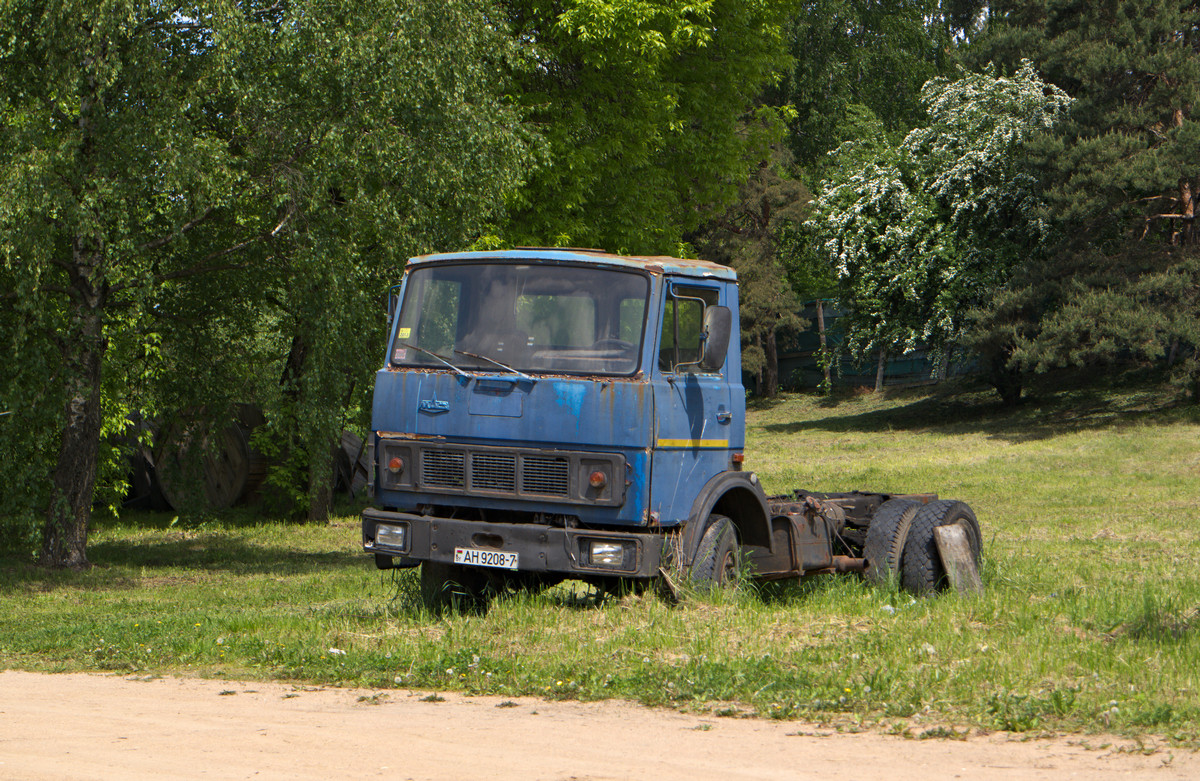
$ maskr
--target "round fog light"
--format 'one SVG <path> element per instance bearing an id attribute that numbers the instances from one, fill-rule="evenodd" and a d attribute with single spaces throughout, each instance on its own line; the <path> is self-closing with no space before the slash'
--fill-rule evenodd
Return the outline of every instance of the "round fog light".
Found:
<path id="1" fill-rule="evenodd" d="M 589 477 L 589 483 L 593 488 L 600 489 L 606 486 L 607 482 L 606 475 L 600 471 L 593 471 Z"/>
<path id="2" fill-rule="evenodd" d="M 392 457 L 388 463 L 388 470 L 394 474 L 400 474 L 403 470 L 403 460 L 399 457 Z"/>

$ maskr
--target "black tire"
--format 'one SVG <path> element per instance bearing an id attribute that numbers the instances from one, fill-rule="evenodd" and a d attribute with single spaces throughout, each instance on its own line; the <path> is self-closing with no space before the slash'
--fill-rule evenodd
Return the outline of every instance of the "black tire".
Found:
<path id="1" fill-rule="evenodd" d="M 903 588 L 917 595 L 931 594 L 946 588 L 948 581 L 933 531 L 936 527 L 957 524 L 964 528 L 976 566 L 980 563 L 982 539 L 977 519 L 969 506 L 964 502 L 952 500 L 941 500 L 930 503 L 919 509 L 913 520 L 904 549 L 901 571 Z"/>
<path id="2" fill-rule="evenodd" d="M 505 593 L 524 593 L 535 595 L 563 581 L 563 576 L 550 573 L 520 572 L 499 572 L 492 575 L 488 582 L 488 586 L 494 589 L 497 595 Z"/>
<path id="3" fill-rule="evenodd" d="M 872 583 L 881 584 L 898 575 L 901 571 L 904 551 L 914 517 L 922 507 L 918 502 L 902 499 L 892 499 L 883 503 L 872 517 L 863 549 L 863 557 L 869 562 L 864 576 Z"/>
<path id="4" fill-rule="evenodd" d="M 716 514 L 709 516 L 707 524 L 690 571 L 690 578 L 694 586 L 705 589 L 737 584 L 740 570 L 740 551 L 737 541 L 736 529 L 730 518 Z"/>
<path id="5" fill-rule="evenodd" d="M 420 594 L 423 605 L 433 611 L 471 607 L 483 602 L 488 583 L 486 574 L 475 568 L 443 562 L 425 561 L 420 566 Z"/>

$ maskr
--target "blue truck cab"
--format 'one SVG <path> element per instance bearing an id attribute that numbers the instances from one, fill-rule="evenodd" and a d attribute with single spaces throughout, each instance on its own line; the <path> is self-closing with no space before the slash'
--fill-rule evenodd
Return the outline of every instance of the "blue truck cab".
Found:
<path id="1" fill-rule="evenodd" d="M 421 566 L 422 593 L 434 601 L 443 594 L 573 578 L 608 584 L 622 580 L 646 580 L 673 571 L 698 581 L 716 583 L 735 577 L 749 560 L 760 577 L 778 577 L 869 567 L 862 551 L 870 521 L 882 507 L 928 505 L 930 495 L 794 493 L 783 497 L 766 497 L 754 474 L 743 470 L 745 402 L 738 345 L 738 290 L 734 270 L 710 262 L 663 257 L 630 257 L 589 250 L 522 249 L 428 255 L 409 261 L 391 323 L 386 359 L 376 376 L 372 415 L 375 506 L 362 513 L 362 543 L 380 568 Z"/>

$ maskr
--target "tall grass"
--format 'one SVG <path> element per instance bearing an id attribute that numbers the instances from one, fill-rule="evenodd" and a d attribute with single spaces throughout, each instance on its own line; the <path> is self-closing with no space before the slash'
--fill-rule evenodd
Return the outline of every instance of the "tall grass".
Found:
<path id="1" fill-rule="evenodd" d="M 1180 742 L 1200 744 L 1200 413 L 1166 405 L 1151 392 L 1064 393 L 1010 412 L 996 407 L 984 394 L 912 392 L 832 399 L 793 395 L 750 411 L 747 462 L 768 489 L 931 491 L 972 504 L 984 529 L 984 594 L 975 598 L 949 594 L 923 600 L 847 577 L 826 577 L 689 599 L 674 606 L 651 593 L 604 599 L 579 585 L 497 599 L 484 611 L 431 615 L 417 603 L 416 572 L 378 573 L 360 551 L 355 507 L 329 526 L 287 525 L 247 513 L 200 522 L 145 515 L 99 524 L 89 551 L 95 567 L 87 573 L 45 572 L 14 556 L 0 559 L 0 665 L 35 670 L 92 670 L 277 678 L 384 688 L 409 687 L 583 699 L 611 697 L 733 714 L 747 713 L 942 734 L 946 724 L 987 729 L 1160 733 Z"/>

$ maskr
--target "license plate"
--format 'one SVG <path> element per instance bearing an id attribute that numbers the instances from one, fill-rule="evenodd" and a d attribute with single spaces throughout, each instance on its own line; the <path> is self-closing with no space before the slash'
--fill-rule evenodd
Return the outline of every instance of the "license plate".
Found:
<path id="1" fill-rule="evenodd" d="M 454 563 L 459 564 L 499 568 L 514 570 L 518 569 L 518 554 L 514 552 L 507 552 L 466 548 L 455 548 Z"/>

